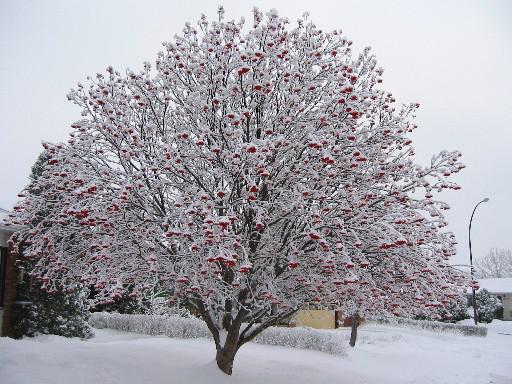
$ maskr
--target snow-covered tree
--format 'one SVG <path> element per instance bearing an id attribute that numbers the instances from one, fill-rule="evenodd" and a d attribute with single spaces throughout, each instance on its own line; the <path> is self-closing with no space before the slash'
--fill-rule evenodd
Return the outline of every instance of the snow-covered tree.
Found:
<path id="1" fill-rule="evenodd" d="M 479 278 L 499 278 L 512 277 L 512 251 L 509 249 L 504 249 L 492 248 L 484 257 L 476 258 L 474 263 L 476 271 L 475 275 Z"/>
<path id="2" fill-rule="evenodd" d="M 482 289 L 476 294 L 476 298 L 478 313 L 478 320 L 482 322 L 489 323 L 497 317 L 497 312 L 502 308 L 502 304 L 500 300 L 496 297 L 490 294 L 486 289 Z"/>
<path id="3" fill-rule="evenodd" d="M 468 299 L 466 295 L 462 293 L 445 308 L 443 309 L 447 309 L 440 314 L 442 319 L 441 321 L 456 322 L 470 318 L 468 314 Z"/>
<path id="4" fill-rule="evenodd" d="M 26 336 L 31 337 L 42 334 L 50 334 L 68 337 L 73 337 L 88 338 L 93 335 L 87 321 L 89 316 L 87 305 L 87 297 L 84 290 L 57 291 L 50 293 L 45 290 L 41 290 L 37 282 L 25 282 L 30 285 L 27 287 L 22 287 L 26 297 L 20 297 L 22 299 L 31 301 L 19 301 L 15 308 L 14 312 L 13 333 L 15 338 Z"/>
<path id="5" fill-rule="evenodd" d="M 121 74 L 112 68 L 69 93 L 69 99 L 82 108 L 82 119 L 72 124 L 73 131 L 67 143 L 44 145 L 52 156 L 44 176 L 29 188 L 41 190 L 39 195 L 30 194 L 16 207 L 13 222 L 27 224 L 45 196 L 56 193 L 60 197 L 43 222 L 27 230 L 33 242 L 24 252 L 38 260 L 34 273 L 51 289 L 81 283 L 95 288 L 94 304 L 105 304 L 123 295 L 126 287 L 132 287 L 131 296 L 168 295 L 170 303 L 187 304 L 204 319 L 215 340 L 218 367 L 229 375 L 238 349 L 265 329 L 309 303 L 338 304 L 345 313 L 385 313 L 408 317 L 437 312 L 456 296 L 466 278 L 447 265 L 448 258 L 455 253 L 453 233 L 443 231 L 447 224 L 442 213 L 448 206 L 433 195 L 445 189 L 460 189 L 447 178 L 462 169 L 458 152 L 440 152 L 425 168 L 415 164 L 410 133 L 417 127 L 411 122 L 418 103 L 397 107 L 393 94 L 380 89 L 382 71 L 368 48 L 352 58 L 350 41 L 339 31 L 323 32 L 304 16 L 293 29 L 274 10 L 264 15 L 255 9 L 253 26 L 243 33 L 244 22 L 225 21 L 222 7 L 217 21 L 210 22 L 203 15 L 196 28 L 189 24 L 158 54 L 155 70 L 147 62 L 142 71 Z"/>
<path id="6" fill-rule="evenodd" d="M 15 264 L 21 278 L 17 283 L 16 290 L 16 301 L 13 318 L 13 337 L 34 336 L 40 334 L 53 334 L 68 337 L 88 338 L 92 334 L 87 321 L 89 316 L 87 305 L 87 291 L 80 288 L 66 288 L 62 287 L 48 292 L 46 287 L 42 287 L 40 282 L 22 271 L 32 271 L 36 261 L 32 258 L 24 258 L 22 252 Z M 33 211 L 29 226 L 36 227 L 53 208 L 54 202 L 58 200 L 58 194 L 46 194 L 44 198 L 40 200 L 40 209 Z M 33 167 L 30 177 L 33 186 L 37 185 L 37 180 L 48 166 L 49 154 L 45 151 L 40 154 Z M 34 196 L 40 194 L 39 190 L 28 187 L 27 192 Z M 24 237 L 20 236 L 20 244 Z M 26 236 L 31 236 L 29 231 Z"/>

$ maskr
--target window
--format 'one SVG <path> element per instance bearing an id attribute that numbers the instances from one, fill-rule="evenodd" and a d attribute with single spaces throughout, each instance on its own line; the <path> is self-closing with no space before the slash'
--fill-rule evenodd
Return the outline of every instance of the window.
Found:
<path id="1" fill-rule="evenodd" d="M 0 248 L 0 307 L 4 306 L 3 305 L 3 300 L 5 285 L 5 266 L 7 258 L 7 248 L 1 247 Z"/>

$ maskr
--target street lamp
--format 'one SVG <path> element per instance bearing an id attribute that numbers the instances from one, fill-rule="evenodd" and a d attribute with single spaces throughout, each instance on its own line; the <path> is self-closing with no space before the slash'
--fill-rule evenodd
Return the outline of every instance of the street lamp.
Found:
<path id="1" fill-rule="evenodd" d="M 476 326 L 478 323 L 478 316 L 476 302 L 476 291 L 474 281 L 474 275 L 473 262 L 471 242 L 471 230 L 473 217 L 477 208 L 481 203 L 488 202 L 490 198 L 484 198 L 484 199 L 477 203 L 473 210 L 470 220 L 469 225 L 469 240 L 470 262 L 471 269 L 472 287 L 472 303 L 474 314 L 474 320 Z"/>

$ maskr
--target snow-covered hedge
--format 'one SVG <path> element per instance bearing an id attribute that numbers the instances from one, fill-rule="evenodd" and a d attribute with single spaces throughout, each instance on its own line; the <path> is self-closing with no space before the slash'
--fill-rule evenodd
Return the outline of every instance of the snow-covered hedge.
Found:
<path id="1" fill-rule="evenodd" d="M 206 338 L 210 337 L 210 333 L 206 325 L 203 321 L 196 318 L 188 318 L 176 316 L 154 315 L 132 314 L 124 314 L 101 312 L 96 312 L 91 315 L 89 322 L 94 328 L 105 328 L 151 335 L 164 335 L 175 338 Z"/>
<path id="2" fill-rule="evenodd" d="M 439 332 L 440 331 L 453 332 L 460 333 L 467 336 L 478 336 L 485 337 L 487 334 L 487 327 L 458 324 L 453 324 L 433 321 L 421 320 L 414 320 L 403 318 L 386 318 L 381 318 L 371 319 L 380 324 L 386 324 L 396 326 L 404 326 L 427 330 L 435 331 Z"/>
<path id="3" fill-rule="evenodd" d="M 211 334 L 202 320 L 195 318 L 185 318 L 177 316 L 146 315 L 123 314 L 100 312 L 92 314 L 89 323 L 95 328 L 105 328 L 151 335 L 164 335 L 179 338 L 211 338 Z M 342 333 L 326 330 L 319 330 L 298 327 L 296 328 L 270 327 L 261 334 L 253 341 L 257 343 L 295 348 L 315 350 L 332 354 L 341 355 L 346 355 L 346 340 Z"/>
<path id="4" fill-rule="evenodd" d="M 293 328 L 277 327 L 271 327 L 264 331 L 259 336 L 254 339 L 256 343 L 314 350 L 339 355 L 345 355 L 347 342 L 343 334 L 332 330 L 322 330 L 300 327 Z"/>

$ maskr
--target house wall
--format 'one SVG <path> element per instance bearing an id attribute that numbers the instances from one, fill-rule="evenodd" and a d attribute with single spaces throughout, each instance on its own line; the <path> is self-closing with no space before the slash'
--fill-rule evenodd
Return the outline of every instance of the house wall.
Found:
<path id="1" fill-rule="evenodd" d="M 7 247 L 7 242 L 12 234 L 11 232 L 7 232 L 0 229 L 0 247 Z"/>
<path id="2" fill-rule="evenodd" d="M 11 324 L 12 306 L 15 300 L 16 280 L 15 261 L 16 257 L 14 253 L 7 251 L 7 243 L 13 231 L 5 231 L 0 229 L 0 245 L 5 251 L 5 258 L 4 275 L 0 277 L 0 283 L 2 277 L 3 277 L 3 305 L 0 309 L 0 336 L 11 336 Z"/>
<path id="3" fill-rule="evenodd" d="M 290 325 L 296 326 L 316 328 L 317 329 L 335 329 L 335 312 L 332 310 L 299 310 L 293 317 L 291 321 L 290 320 Z"/>
<path id="4" fill-rule="evenodd" d="M 503 320 L 512 321 L 512 293 L 508 293 L 506 294 L 502 294 L 498 295 L 500 296 L 502 300 L 503 310 Z"/>
<path id="5" fill-rule="evenodd" d="M 6 256 L 5 256 L 7 248 L 3 247 L 0 242 L 0 336 L 2 336 L 3 323 L 4 311 L 4 306 L 5 286 L 5 268 Z M 1 231 L 0 235 L 2 235 Z"/>
<path id="6" fill-rule="evenodd" d="M 15 300 L 16 287 L 16 283 L 15 260 L 16 259 L 15 254 L 11 252 L 7 252 L 5 267 L 5 272 L 4 289 L 2 315 L 2 327 L 0 330 L 0 336 L 11 336 L 12 332 L 11 324 L 12 310 L 13 304 Z"/>

